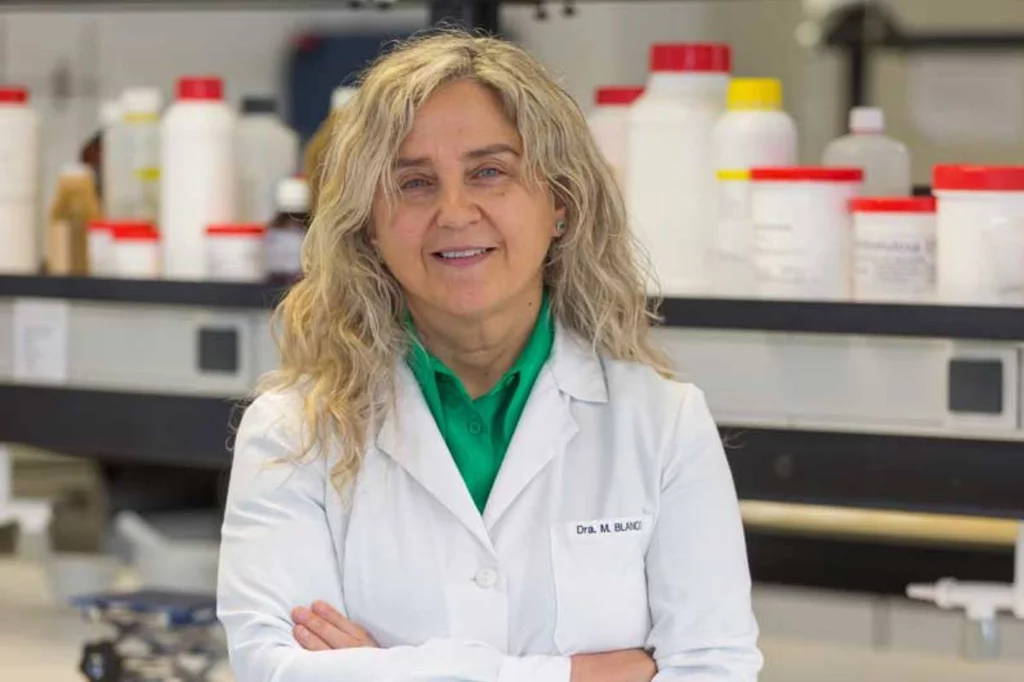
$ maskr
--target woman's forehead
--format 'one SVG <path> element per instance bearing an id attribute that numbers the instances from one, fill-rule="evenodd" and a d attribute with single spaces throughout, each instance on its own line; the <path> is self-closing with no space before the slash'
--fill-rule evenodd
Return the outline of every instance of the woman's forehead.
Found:
<path id="1" fill-rule="evenodd" d="M 399 157 L 416 157 L 437 152 L 441 149 L 462 154 L 477 149 L 499 145 L 506 145 L 521 154 L 521 144 L 518 131 L 506 115 L 497 96 L 490 89 L 471 81 L 459 81 L 441 87 L 428 97 L 414 115 L 412 127 L 399 149 Z"/>

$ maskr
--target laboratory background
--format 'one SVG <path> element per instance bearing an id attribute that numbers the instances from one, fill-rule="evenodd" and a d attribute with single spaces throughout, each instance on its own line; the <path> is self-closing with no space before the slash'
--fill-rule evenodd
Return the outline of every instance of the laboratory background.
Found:
<path id="1" fill-rule="evenodd" d="M 213 616 L 218 540 L 234 428 L 261 374 L 276 366 L 269 314 L 284 289 L 300 275 L 300 248 L 315 200 L 315 178 L 332 120 L 357 86 L 356 74 L 390 42 L 442 22 L 485 29 L 517 41 L 544 62 L 577 100 L 623 189 L 632 224 L 656 271 L 662 321 L 656 333 L 683 378 L 702 387 L 721 430 L 742 507 L 765 665 L 763 682 L 1010 682 L 1024 679 L 1024 0 L 492 0 L 143 0 L 12 2 L 0 1 L 0 681 L 230 681 L 222 633 Z"/>

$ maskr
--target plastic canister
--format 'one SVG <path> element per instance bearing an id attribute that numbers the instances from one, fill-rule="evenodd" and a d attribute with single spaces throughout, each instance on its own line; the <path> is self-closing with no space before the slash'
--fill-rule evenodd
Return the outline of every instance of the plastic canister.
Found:
<path id="1" fill-rule="evenodd" d="M 859 301 L 928 301 L 934 298 L 936 282 L 936 227 L 935 223 L 936 201 L 933 197 L 911 197 L 877 198 L 864 197 L 851 200 L 850 207 L 853 217 L 853 298 Z"/>
<path id="2" fill-rule="evenodd" d="M 782 85 L 779 80 L 768 78 L 737 78 L 730 81 L 727 103 L 728 111 L 719 119 L 713 131 L 716 168 L 721 170 L 748 169 L 754 167 L 772 167 L 791 166 L 796 163 L 798 140 L 796 126 L 791 116 L 782 109 Z"/>
<path id="3" fill-rule="evenodd" d="M 595 95 L 596 106 L 587 117 L 589 127 L 599 148 L 612 168 L 621 187 L 625 188 L 625 179 L 627 163 L 627 149 L 630 105 L 643 93 L 643 86 L 608 86 L 597 89 Z"/>
<path id="4" fill-rule="evenodd" d="M 963 304 L 989 304 L 1024 305 L 1024 166 L 999 167 L 962 165 L 941 165 L 935 167 L 933 173 L 933 191 L 938 199 L 937 220 L 937 286 L 939 299 L 944 302 Z"/>
<path id="5" fill-rule="evenodd" d="M 126 178 L 128 185 L 125 191 L 126 205 L 122 207 L 123 217 L 149 221 L 155 220 L 159 216 L 160 148 L 160 123 L 159 116 L 163 101 L 160 91 L 154 88 L 132 88 L 125 91 L 122 97 L 122 118 L 127 141 L 127 167 L 130 171 Z"/>
<path id="6" fill-rule="evenodd" d="M 265 97 L 246 97 L 243 101 L 243 114 L 237 126 L 237 139 L 238 169 L 240 184 L 239 214 L 242 221 L 266 223 L 275 215 L 275 191 L 277 183 L 283 178 L 292 176 L 298 171 L 299 157 L 299 136 L 277 114 L 277 106 L 274 99 Z"/>
<path id="7" fill-rule="evenodd" d="M 113 236 L 114 268 L 113 276 L 134 279 L 155 279 L 161 276 L 160 235 L 152 223 L 125 221 L 108 221 Z"/>
<path id="8" fill-rule="evenodd" d="M 263 281 L 266 275 L 264 249 L 266 229 L 264 225 L 251 223 L 211 225 L 206 228 L 206 246 L 208 275 L 210 279 L 221 281 L 241 281 L 256 282 Z"/>
<path id="9" fill-rule="evenodd" d="M 752 258 L 753 238 L 753 228 L 750 199 L 750 171 L 745 169 L 717 170 L 718 200 L 714 248 L 715 254 L 712 278 L 714 285 L 713 294 L 741 297 L 753 295 L 756 291 Z"/>
<path id="10" fill-rule="evenodd" d="M 223 99 L 223 85 L 218 77 L 186 77 L 178 80 L 176 101 L 165 114 L 161 129 L 161 143 L 160 226 L 163 234 L 165 275 L 173 279 L 202 279 L 206 278 L 205 231 L 207 225 L 232 222 L 236 212 L 235 116 Z"/>
<path id="11" fill-rule="evenodd" d="M 0 274 L 35 274 L 40 266 L 40 234 L 37 229 L 38 215 L 40 152 L 40 122 L 38 114 L 30 107 L 28 90 L 22 87 L 2 86 L 0 90 Z"/>
<path id="12" fill-rule="evenodd" d="M 753 267 L 750 254 L 752 238 L 749 197 L 749 169 L 753 167 L 788 167 L 797 163 L 797 131 L 794 121 L 782 108 L 782 85 L 779 80 L 767 78 L 741 78 L 730 81 L 728 93 L 728 111 L 719 119 L 713 131 L 714 152 L 718 183 L 718 197 L 714 241 L 715 253 L 713 279 L 715 294 L 746 296 L 754 293 Z"/>
<path id="13" fill-rule="evenodd" d="M 725 106 L 731 62 L 730 47 L 720 44 L 655 44 L 650 51 L 651 74 L 644 91 L 631 108 L 629 117 L 628 168 L 625 193 L 638 240 L 649 256 L 660 285 L 660 293 L 667 295 L 694 293 L 708 290 L 711 286 L 711 260 L 717 199 L 712 138 L 712 131 Z M 647 289 L 657 294 L 657 287 L 650 281 Z"/>
<path id="14" fill-rule="evenodd" d="M 758 295 L 770 298 L 845 299 L 850 296 L 850 229 L 849 200 L 857 196 L 864 172 L 857 168 L 781 167 L 751 169 L 751 207 L 754 233 L 753 258 Z"/>
<path id="15" fill-rule="evenodd" d="M 88 228 L 88 270 L 91 276 L 103 278 L 114 276 L 116 269 L 113 234 L 110 222 L 103 220 L 96 220 L 89 223 Z"/>

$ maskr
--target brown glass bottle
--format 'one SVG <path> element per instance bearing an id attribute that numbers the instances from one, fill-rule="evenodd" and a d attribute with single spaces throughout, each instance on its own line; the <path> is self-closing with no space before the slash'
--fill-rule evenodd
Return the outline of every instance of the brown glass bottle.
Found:
<path id="1" fill-rule="evenodd" d="M 276 194 L 277 213 L 267 227 L 265 247 L 266 269 L 268 281 L 275 284 L 288 285 L 298 280 L 301 276 L 301 247 L 309 226 L 310 214 L 310 198 L 309 185 L 305 178 L 284 178 L 278 184 Z"/>

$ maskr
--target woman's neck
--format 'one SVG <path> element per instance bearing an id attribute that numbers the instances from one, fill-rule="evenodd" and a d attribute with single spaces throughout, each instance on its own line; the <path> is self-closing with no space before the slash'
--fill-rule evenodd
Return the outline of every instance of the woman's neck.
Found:
<path id="1" fill-rule="evenodd" d="M 426 310 L 410 304 L 410 311 L 421 342 L 428 351 L 442 362 L 460 379 L 469 395 L 474 399 L 488 393 L 513 365 L 525 346 L 534 328 L 542 302 L 543 290 L 538 290 L 493 313 L 469 320 L 432 309 Z"/>

